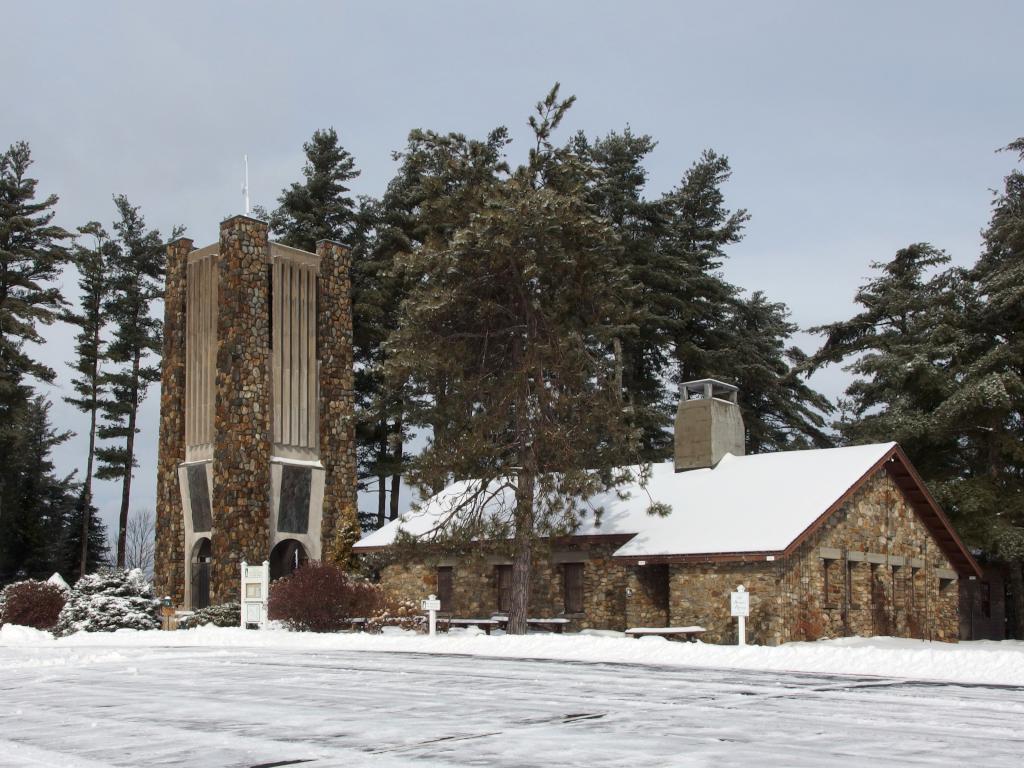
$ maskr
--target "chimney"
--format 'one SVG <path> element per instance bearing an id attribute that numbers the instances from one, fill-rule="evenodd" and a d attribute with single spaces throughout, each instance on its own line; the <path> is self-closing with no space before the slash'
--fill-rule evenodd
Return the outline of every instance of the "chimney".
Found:
<path id="1" fill-rule="evenodd" d="M 744 455 L 745 432 L 738 400 L 738 390 L 736 386 L 712 379 L 703 379 L 684 383 L 680 386 L 681 396 L 675 423 L 675 472 L 714 467 L 728 453 L 738 456 Z"/>

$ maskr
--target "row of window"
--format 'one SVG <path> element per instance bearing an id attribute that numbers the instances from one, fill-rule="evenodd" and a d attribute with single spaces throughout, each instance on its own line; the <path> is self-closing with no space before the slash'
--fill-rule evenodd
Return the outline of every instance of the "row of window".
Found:
<path id="1" fill-rule="evenodd" d="M 584 609 L 584 563 L 577 562 L 561 564 L 563 608 L 565 614 L 582 613 Z M 494 567 L 493 581 L 495 590 L 495 604 L 498 612 L 506 613 L 511 609 L 512 586 L 512 565 L 502 564 Z M 441 612 L 454 613 L 454 568 L 450 566 L 436 568 L 437 589 L 436 594 L 441 603 Z"/>
<path id="2" fill-rule="evenodd" d="M 823 594 L 825 608 L 839 608 L 841 604 L 853 609 L 865 607 L 857 604 L 855 586 L 858 578 L 870 578 L 867 591 L 873 608 L 882 605 L 886 599 L 879 570 L 883 566 L 876 564 L 869 564 L 870 570 L 864 570 L 857 567 L 865 564 L 855 561 L 847 561 L 844 573 L 842 561 L 823 558 Z M 913 611 L 918 600 L 917 591 L 917 575 L 920 569 L 915 567 L 907 568 L 902 578 L 898 574 L 905 569 L 899 566 L 889 566 L 890 594 L 895 601 L 901 595 L 898 582 L 903 581 L 902 598 L 906 609 Z M 940 587 L 948 587 L 948 580 L 940 579 Z"/>

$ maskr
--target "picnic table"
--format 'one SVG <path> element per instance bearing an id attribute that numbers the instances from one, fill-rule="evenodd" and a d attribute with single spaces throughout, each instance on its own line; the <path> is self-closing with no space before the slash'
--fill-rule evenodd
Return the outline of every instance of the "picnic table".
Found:
<path id="1" fill-rule="evenodd" d="M 671 627 L 640 627 L 630 628 L 625 631 L 625 635 L 637 638 L 648 636 L 662 636 L 670 639 L 673 637 L 682 637 L 685 641 L 695 642 L 707 630 L 700 626 L 695 625 L 691 626 Z"/>
<path id="2" fill-rule="evenodd" d="M 536 628 L 543 629 L 557 633 L 562 633 L 564 627 L 571 622 L 569 619 L 562 617 L 553 617 L 551 618 L 527 618 L 527 626 Z M 502 625 L 506 625 L 508 621 L 508 616 L 503 614 L 496 614 L 491 617 Z"/>
<path id="3" fill-rule="evenodd" d="M 456 618 L 452 617 L 448 618 L 439 619 L 439 626 L 443 625 L 446 632 L 451 626 L 462 627 L 475 626 L 481 628 L 489 635 L 492 629 L 499 626 L 499 622 L 492 618 Z"/>

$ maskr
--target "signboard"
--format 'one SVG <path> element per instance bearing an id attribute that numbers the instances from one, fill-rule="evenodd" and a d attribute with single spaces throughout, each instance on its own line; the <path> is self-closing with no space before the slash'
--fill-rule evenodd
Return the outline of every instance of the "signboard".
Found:
<path id="1" fill-rule="evenodd" d="M 269 561 L 264 561 L 262 565 L 249 565 L 245 562 L 241 562 L 241 621 L 241 628 L 254 627 L 261 629 L 267 624 L 267 613 L 269 593 Z"/>
<path id="2" fill-rule="evenodd" d="M 424 599 L 420 601 L 422 611 L 441 611 L 441 603 L 440 599 Z"/>
<path id="3" fill-rule="evenodd" d="M 745 617 L 749 616 L 749 593 L 743 590 L 740 586 L 739 590 L 731 593 L 731 615 L 734 617 Z"/>

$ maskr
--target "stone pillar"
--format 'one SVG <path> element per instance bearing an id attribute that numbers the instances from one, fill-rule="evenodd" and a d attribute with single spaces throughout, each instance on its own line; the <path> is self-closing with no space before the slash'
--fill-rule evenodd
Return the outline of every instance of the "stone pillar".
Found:
<path id="1" fill-rule="evenodd" d="M 155 587 L 158 597 L 170 596 L 176 605 L 183 605 L 187 555 L 184 551 L 183 507 L 177 473 L 178 465 L 185 460 L 185 424 L 184 419 L 186 296 L 187 255 L 193 250 L 193 240 L 180 238 L 168 243 L 164 299 L 163 353 L 161 379 L 156 514 L 156 536 L 154 562 Z"/>
<path id="2" fill-rule="evenodd" d="M 348 559 L 351 545 L 359 536 L 357 507 L 351 285 L 350 271 L 351 261 L 348 246 L 324 240 L 317 243 L 317 253 L 320 257 L 319 294 L 317 325 L 317 354 L 320 366 L 320 458 L 326 471 L 321 535 L 323 559 L 343 562 Z"/>
<path id="3" fill-rule="evenodd" d="M 269 522 L 271 499 L 271 415 L 268 270 L 269 258 L 268 226 L 263 222 L 244 216 L 235 216 L 221 223 L 218 266 L 219 270 L 213 464 L 211 603 L 216 604 L 238 599 L 240 562 L 260 563 L 269 557 Z"/>

